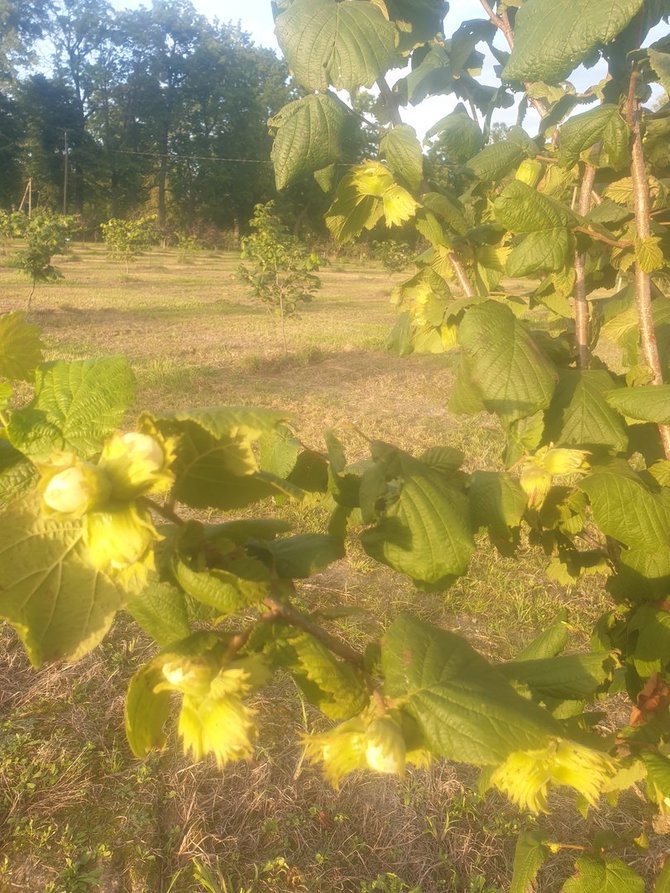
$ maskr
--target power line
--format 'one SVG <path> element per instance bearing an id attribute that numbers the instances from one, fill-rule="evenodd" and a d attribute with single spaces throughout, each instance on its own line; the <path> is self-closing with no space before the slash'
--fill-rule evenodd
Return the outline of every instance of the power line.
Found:
<path id="1" fill-rule="evenodd" d="M 239 158 L 232 158 L 210 155 L 206 156 L 190 155 L 182 155 L 175 153 L 166 153 L 146 152 L 131 150 L 112 149 L 112 151 L 118 154 L 126 154 L 146 157 L 188 160 L 219 161 L 229 163 L 256 164 L 260 164 L 273 165 L 270 160 L 261 159 Z"/>
<path id="2" fill-rule="evenodd" d="M 190 155 L 183 155 L 176 153 L 168 153 L 146 152 L 135 150 L 130 150 L 112 149 L 111 151 L 117 154 L 123 154 L 153 158 L 160 158 L 182 160 L 218 161 L 226 163 L 273 165 L 272 161 L 268 159 L 233 158 L 209 155 L 208 156 Z M 336 162 L 334 166 L 339 167 L 347 168 L 351 166 L 343 162 Z"/>

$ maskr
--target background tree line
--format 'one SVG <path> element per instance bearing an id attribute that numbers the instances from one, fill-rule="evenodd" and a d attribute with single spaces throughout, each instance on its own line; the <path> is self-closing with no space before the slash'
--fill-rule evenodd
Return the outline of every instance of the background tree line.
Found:
<path id="1" fill-rule="evenodd" d="M 255 204 L 275 197 L 267 119 L 300 92 L 290 81 L 287 67 L 271 50 L 259 48 L 236 26 L 203 18 L 188 0 L 154 0 L 149 8 L 116 11 L 100 0 L 0 0 L 0 207 L 16 207 L 30 178 L 34 199 L 39 205 L 80 215 L 90 232 L 109 217 L 127 217 L 147 208 L 157 213 L 159 228 L 205 233 L 208 228 L 233 229 L 251 218 Z M 308 176 L 280 199 L 298 222 L 318 226 L 328 199 Z M 353 160 L 363 153 L 367 142 L 364 126 L 350 136 L 346 154 Z M 49 65 L 36 67 L 38 48 Z"/>

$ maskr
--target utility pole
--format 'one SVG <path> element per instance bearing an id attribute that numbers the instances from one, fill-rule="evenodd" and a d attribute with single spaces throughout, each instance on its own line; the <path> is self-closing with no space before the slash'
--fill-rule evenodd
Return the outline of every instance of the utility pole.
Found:
<path id="1" fill-rule="evenodd" d="M 68 130 L 64 128 L 64 169 L 63 192 L 63 215 L 67 215 L 67 204 L 68 182 L 69 153 L 68 144 Z"/>
<path id="2" fill-rule="evenodd" d="M 22 211 L 25 203 L 28 202 L 28 215 L 30 219 L 32 215 L 32 177 L 28 181 L 18 210 Z"/>

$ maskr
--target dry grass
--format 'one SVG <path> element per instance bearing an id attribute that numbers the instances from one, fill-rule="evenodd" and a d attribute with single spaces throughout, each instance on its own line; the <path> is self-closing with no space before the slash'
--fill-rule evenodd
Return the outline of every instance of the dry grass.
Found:
<path id="1" fill-rule="evenodd" d="M 334 793 L 313 769 L 301 764 L 297 735 L 318 720 L 287 679 L 278 679 L 258 705 L 262 722 L 261 744 L 253 761 L 219 772 L 209 763 L 190 765 L 176 747 L 141 762 L 131 759 L 122 730 L 123 691 L 131 674 L 150 653 L 150 644 L 122 617 L 102 647 L 74 666 L 31 670 L 9 629 L 2 631 L 0 691 L 0 890 L 51 893 L 260 893 L 266 891 L 321 893 L 438 893 L 497 893 L 509 882 L 514 839 L 519 828 L 535 825 L 498 797 L 473 794 L 474 774 L 440 762 L 429 771 L 411 772 L 403 782 L 367 776 L 353 777 Z M 189 264 L 178 264 L 176 252 L 156 251 L 136 263 L 126 277 L 123 266 L 110 264 L 100 247 L 84 245 L 60 265 L 66 281 L 37 288 L 31 316 L 44 329 L 50 357 L 75 358 L 121 352 L 131 359 L 139 384 L 138 406 L 157 410 L 199 405 L 250 403 L 288 409 L 302 441 L 320 448 L 323 429 L 334 426 L 355 458 L 365 453 L 365 442 L 353 428 L 416 452 L 441 442 L 463 448 L 469 466 L 498 464 L 502 438 L 491 417 L 453 418 L 445 409 L 452 378 L 452 358 L 424 356 L 402 360 L 383 351 L 394 312 L 388 301 L 390 276 L 369 267 L 324 272 L 322 291 L 299 319 L 288 322 L 290 353 L 284 357 L 275 321 L 247 298 L 235 277 L 236 257 L 197 254 Z M 404 579 L 370 561 L 354 543 L 349 558 L 301 587 L 301 598 L 312 607 L 356 606 L 343 630 L 358 645 L 377 635 L 401 606 L 468 636 L 480 650 L 498 659 L 510 656 L 565 604 L 571 610 L 578 636 L 602 607 L 603 599 L 592 581 L 590 591 L 564 588 L 544 578 L 542 556 L 524 547 L 521 564 L 499 556 L 483 544 L 470 575 L 446 594 L 420 594 Z M 635 799 L 593 821 L 630 838 L 640 832 L 642 806 Z M 30 285 L 15 271 L 0 268 L 0 311 L 25 308 Z M 576 821 L 569 800 L 561 800 L 549 826 L 556 838 L 580 842 L 589 829 Z M 316 506 L 301 519 L 289 505 L 280 511 L 308 529 L 322 529 L 326 511 Z M 558 891 L 568 869 L 560 865 L 542 878 L 542 891 Z"/>

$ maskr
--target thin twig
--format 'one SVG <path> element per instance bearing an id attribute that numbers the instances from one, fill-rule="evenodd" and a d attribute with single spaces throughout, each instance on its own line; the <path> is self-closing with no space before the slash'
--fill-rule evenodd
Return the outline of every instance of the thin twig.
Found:
<path id="1" fill-rule="evenodd" d="M 394 96 L 390 87 L 384 77 L 380 76 L 377 80 L 377 85 L 394 127 L 403 123 L 400 113 L 397 100 Z"/>
<path id="2" fill-rule="evenodd" d="M 476 292 L 460 260 L 455 254 L 454 252 L 450 252 L 448 257 L 460 286 L 463 292 L 464 296 L 469 298 L 476 296 Z"/>
<path id="3" fill-rule="evenodd" d="M 574 293 L 575 309 L 575 332 L 577 351 L 577 363 L 580 370 L 588 369 L 590 356 L 588 340 L 589 320 L 589 311 L 586 296 L 586 253 L 576 252 L 575 253 L 575 289 Z M 577 210 L 582 217 L 586 216 L 590 211 L 592 195 L 596 172 L 596 168 L 592 164 L 587 164 L 585 169 L 580 188 Z"/>
<path id="4" fill-rule="evenodd" d="M 634 247 L 634 242 L 627 240 L 618 240 L 610 238 L 596 231 L 592 230 L 587 227 L 578 226 L 574 227 L 574 231 L 587 235 L 596 241 L 599 241 L 611 247 L 621 248 L 622 249 Z M 580 206 L 578 201 L 577 208 Z"/>
<path id="5" fill-rule="evenodd" d="M 635 93 L 640 73 L 635 69 L 631 75 L 627 100 L 626 119 L 632 135 L 631 152 L 631 175 L 633 187 L 634 205 L 637 235 L 638 239 L 646 239 L 651 237 L 649 184 L 647 177 L 640 122 L 639 101 Z M 641 345 L 645 362 L 652 372 L 652 385 L 663 385 L 663 376 L 653 319 L 651 292 L 651 276 L 636 262 L 635 275 L 636 302 L 639 321 Z M 670 425 L 658 425 L 666 459 L 670 459 Z"/>
<path id="6" fill-rule="evenodd" d="M 224 660 L 229 661 L 246 645 L 250 637 L 257 627 L 259 623 L 268 623 L 276 620 L 276 616 L 272 611 L 262 615 L 252 624 L 229 638 Z"/>
<path id="7" fill-rule="evenodd" d="M 270 610 L 270 615 L 276 618 L 284 620 L 291 625 L 304 630 L 327 646 L 329 650 L 353 665 L 359 670 L 365 672 L 365 665 L 364 656 L 346 643 L 311 621 L 289 603 L 277 599 L 272 596 L 264 598 L 264 603 Z"/>
<path id="8" fill-rule="evenodd" d="M 506 10 L 500 17 L 495 13 L 488 0 L 479 0 L 482 6 L 486 12 L 489 19 L 501 32 L 504 36 L 510 49 L 513 50 L 514 46 L 514 32 Z M 528 95 L 530 103 L 542 118 L 547 114 L 547 107 L 540 101 Z M 530 82 L 524 82 L 527 95 Z"/>
<path id="9" fill-rule="evenodd" d="M 139 502 L 164 519 L 180 526 L 186 525 L 186 521 L 177 514 L 170 506 L 161 504 L 146 496 L 142 496 L 138 501 Z"/>

